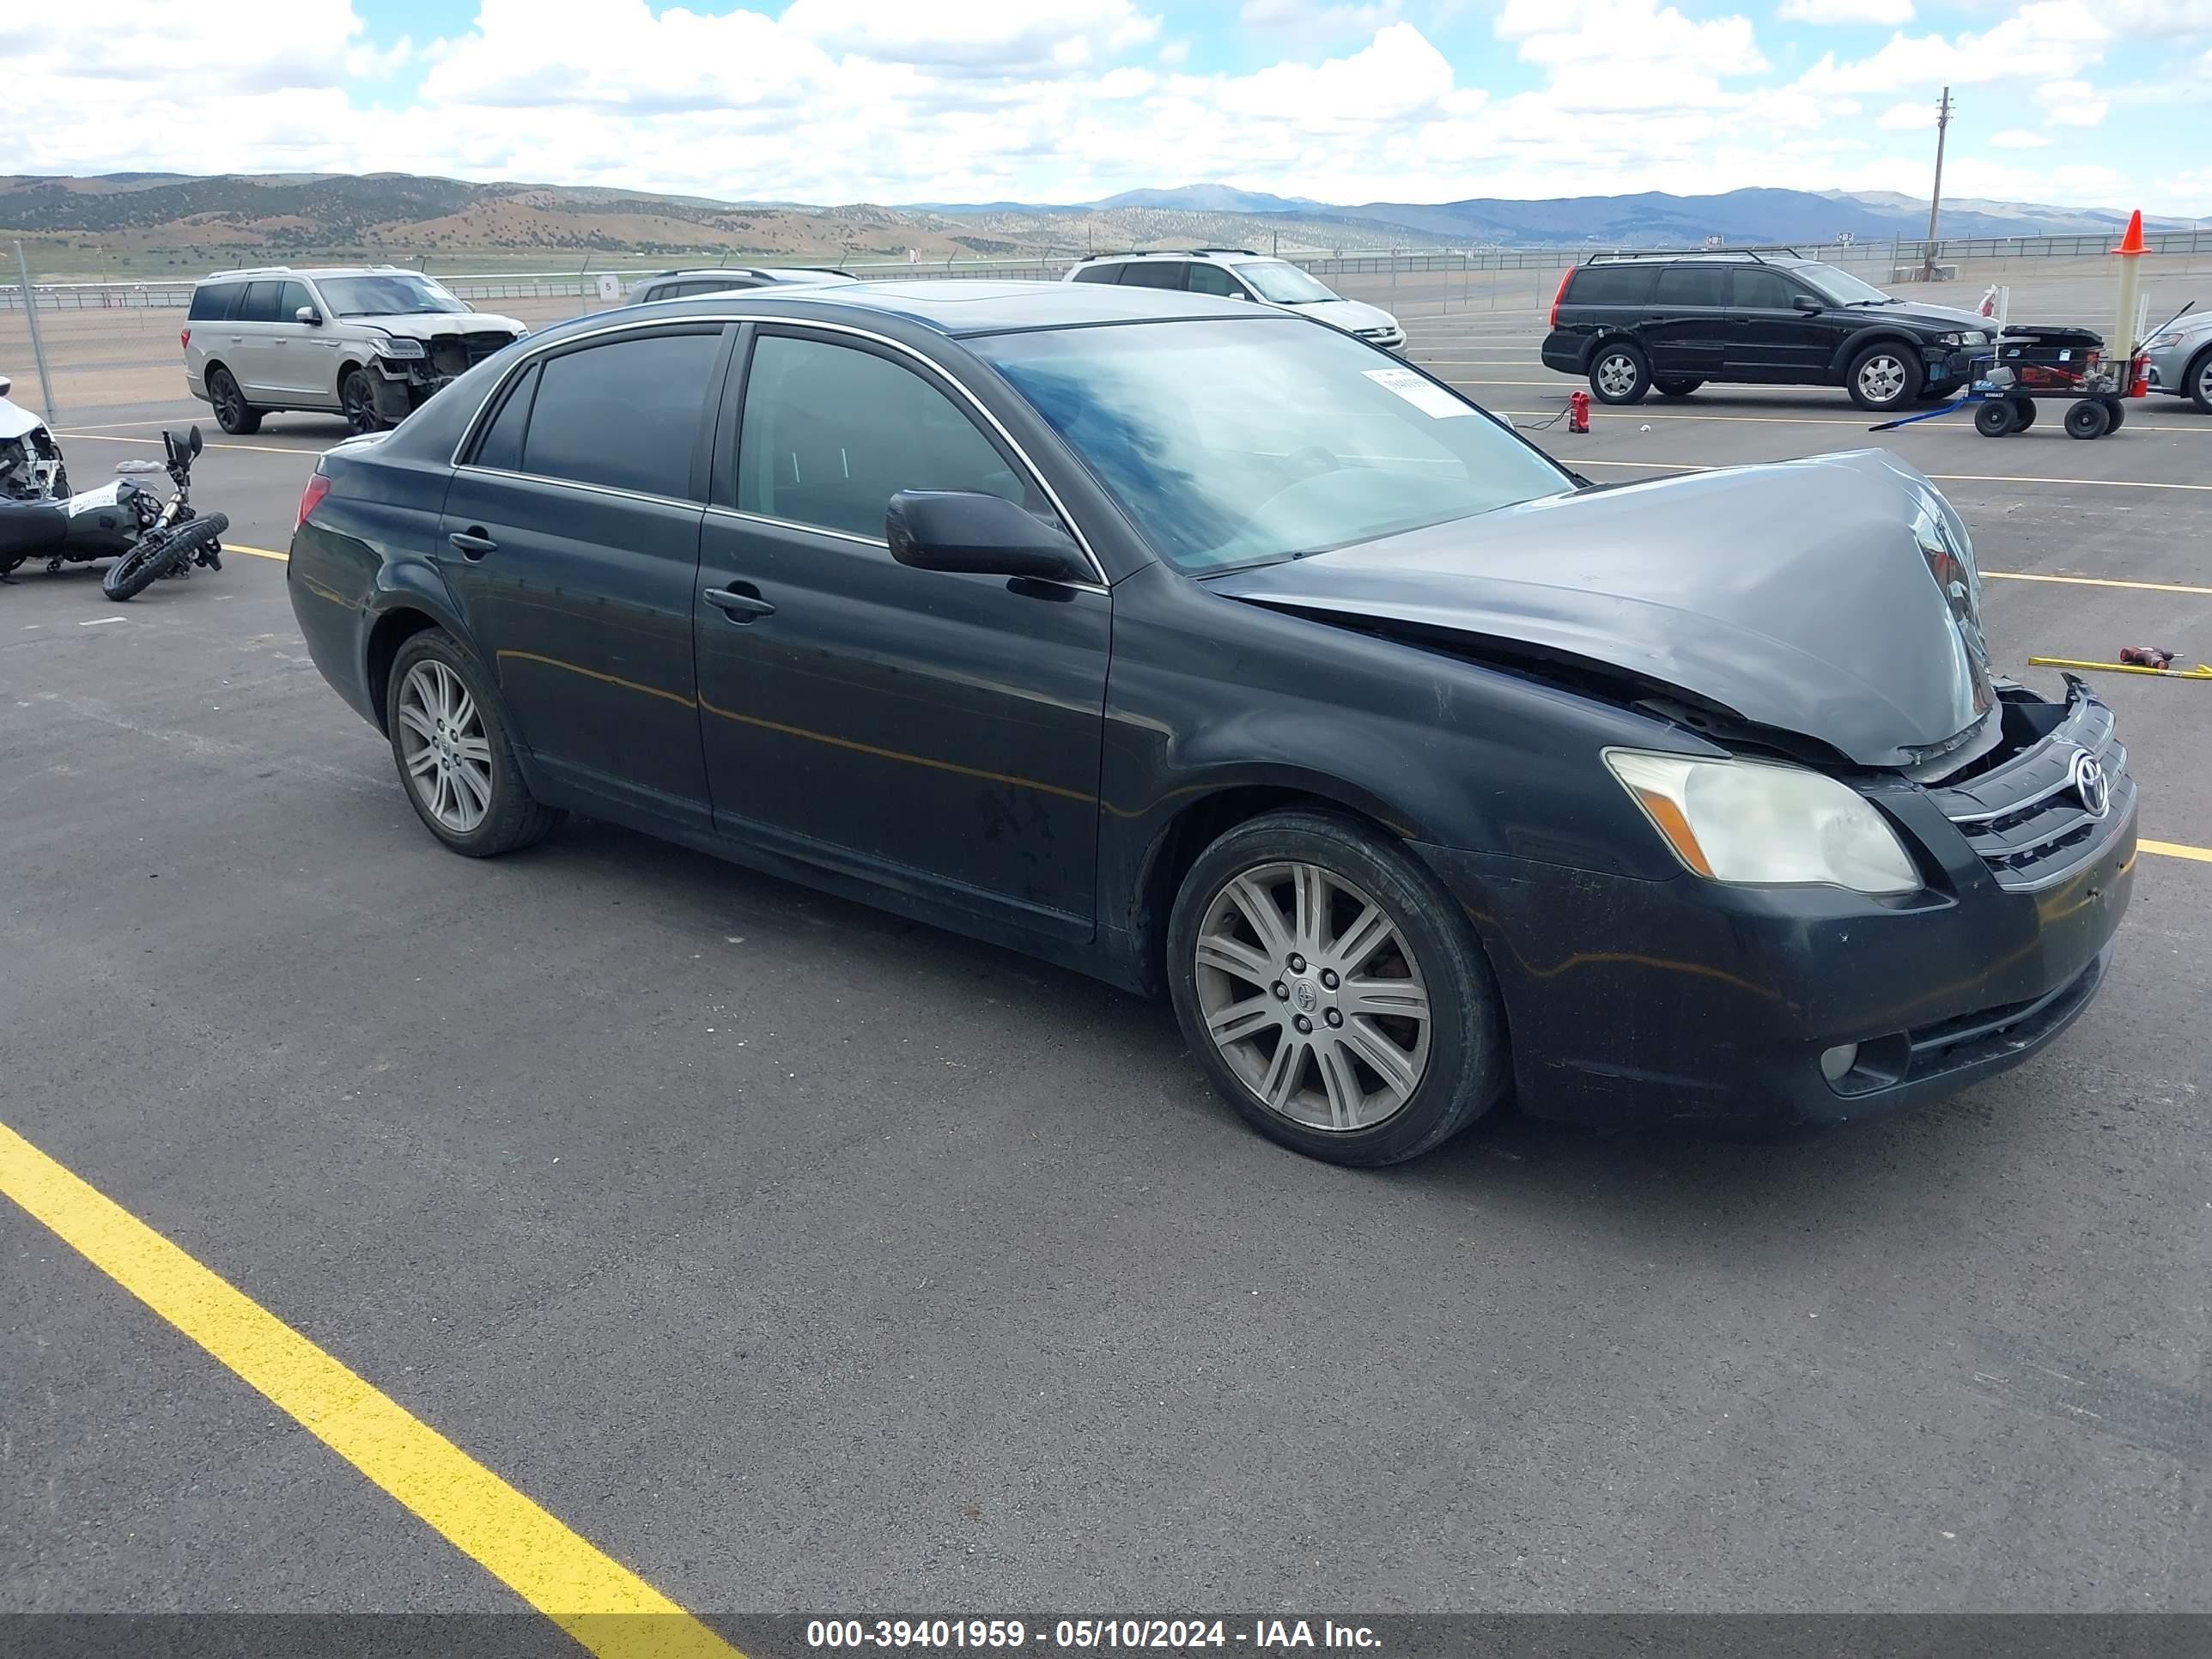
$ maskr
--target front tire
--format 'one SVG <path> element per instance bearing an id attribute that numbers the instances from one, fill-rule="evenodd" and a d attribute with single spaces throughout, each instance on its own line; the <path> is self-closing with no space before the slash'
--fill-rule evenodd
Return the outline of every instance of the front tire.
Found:
<path id="1" fill-rule="evenodd" d="M 102 592 L 111 600 L 125 603 L 169 573 L 184 568 L 190 560 L 226 532 L 229 522 L 226 514 L 215 514 L 191 520 L 170 532 L 149 535 L 111 563 L 102 575 Z"/>
<path id="2" fill-rule="evenodd" d="M 1884 413 L 1911 403 L 1918 395 L 1923 381 L 1923 372 L 1916 355 L 1902 345 L 1879 343 L 1861 352 L 1852 362 L 1846 374 L 1845 386 L 1853 401 L 1863 410 Z"/>
<path id="3" fill-rule="evenodd" d="M 514 851 L 541 840 L 564 816 L 532 798 L 520 769 L 495 690 L 474 659 L 442 629 L 428 629 L 405 640 L 394 659 L 386 693 L 386 725 L 403 787 L 423 824 L 448 848 L 469 857 L 489 857 Z"/>
<path id="4" fill-rule="evenodd" d="M 1201 854 L 1184 879 L 1170 918 L 1167 968 L 1171 996 L 1186 1038 L 1214 1085 L 1261 1133 L 1306 1155 L 1340 1164 L 1375 1167 L 1416 1157 L 1443 1143 L 1498 1103 L 1509 1079 L 1502 1002 L 1490 967 L 1464 915 L 1436 878 L 1390 842 L 1352 820 L 1313 811 L 1271 812 L 1227 831 Z"/>
<path id="5" fill-rule="evenodd" d="M 2208 347 L 2194 358 L 2185 371 L 2184 386 L 2191 402 L 2200 413 L 2212 415 L 2212 347 Z"/>
<path id="6" fill-rule="evenodd" d="M 382 424 L 376 411 L 373 388 L 366 371 L 358 367 L 349 370 L 341 380 L 338 389 L 341 405 L 349 428 L 356 434 L 379 430 Z"/>
<path id="7" fill-rule="evenodd" d="M 1674 399 L 1685 398 L 1692 394 L 1705 383 L 1702 379 L 1677 377 L 1658 378 L 1654 383 L 1656 390 L 1663 397 Z"/>
<path id="8" fill-rule="evenodd" d="M 210 399 L 217 424 L 222 431 L 230 435 L 250 435 L 260 430 L 261 413 L 249 407 L 233 374 L 226 368 L 218 367 L 208 372 L 207 383 Z"/>
<path id="9" fill-rule="evenodd" d="M 1589 377 L 1593 394 L 1601 402 L 1616 405 L 1634 404 L 1643 399 L 1652 383 L 1649 362 L 1638 346 L 1622 340 L 1601 343 L 1592 360 Z"/>

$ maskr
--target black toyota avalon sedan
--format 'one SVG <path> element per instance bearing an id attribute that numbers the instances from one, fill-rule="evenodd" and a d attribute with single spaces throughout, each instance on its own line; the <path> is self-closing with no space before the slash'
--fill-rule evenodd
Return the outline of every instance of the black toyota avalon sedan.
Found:
<path id="1" fill-rule="evenodd" d="M 2136 862 L 2135 791 L 2106 708 L 2078 683 L 2056 702 L 1992 675 L 1967 531 L 1924 477 L 1878 450 L 1619 487 L 1593 488 L 1419 369 L 1326 325 L 1198 295 L 1088 285 L 918 283 L 702 298 L 575 319 L 477 367 L 394 432 L 343 443 L 319 464 L 291 548 L 290 593 L 313 656 L 337 692 L 389 738 L 401 785 L 431 836 L 471 856 L 510 852 L 582 811 L 1170 997 L 1195 1055 L 1220 1091 L 1261 1131 L 1316 1157 L 1373 1165 L 1419 1154 L 1506 1098 L 1550 1117 L 1779 1126 L 1856 1120 L 1951 1091 L 2023 1059 L 2065 1028 L 2097 989 Z"/>

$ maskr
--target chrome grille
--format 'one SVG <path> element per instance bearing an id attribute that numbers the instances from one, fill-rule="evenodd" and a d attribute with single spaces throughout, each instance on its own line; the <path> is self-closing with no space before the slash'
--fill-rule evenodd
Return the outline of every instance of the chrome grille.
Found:
<path id="1" fill-rule="evenodd" d="M 2070 696 L 2068 714 L 2055 730 L 2014 757 L 1959 786 L 1929 791 L 1944 816 L 1960 830 L 2002 887 L 2015 890 L 2034 890 L 2063 880 L 2101 852 L 2109 836 L 2127 822 L 2133 811 L 2136 788 L 2126 772 L 2127 751 L 2116 735 L 2111 711 L 2078 686 Z M 2080 750 L 2097 757 L 2110 783 L 2109 807 L 2102 816 L 2093 815 L 2072 785 L 2070 768 Z"/>

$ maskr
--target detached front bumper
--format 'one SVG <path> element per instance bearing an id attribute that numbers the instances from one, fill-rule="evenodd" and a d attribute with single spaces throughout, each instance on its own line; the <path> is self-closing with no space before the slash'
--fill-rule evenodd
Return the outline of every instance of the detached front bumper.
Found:
<path id="1" fill-rule="evenodd" d="M 427 359 L 394 361 L 380 356 L 373 361 L 368 375 L 374 409 L 380 421 L 388 425 L 396 425 L 458 376 L 442 373 Z"/>
<path id="2" fill-rule="evenodd" d="M 2094 997 L 2130 898 L 2136 857 L 2136 796 L 2102 704 L 2078 691 L 2061 723 L 2019 758 L 1958 788 L 1869 791 L 1921 861 L 1927 886 L 1907 897 L 1876 900 L 1832 888 L 1737 888 L 1685 875 L 1654 882 L 1425 845 L 1417 848 L 1446 883 L 1482 937 L 1502 986 L 1521 1101 L 1533 1115 L 1592 1122 L 1697 1121 L 1745 1128 L 1784 1128 L 1870 1118 L 1939 1099 L 2026 1060 L 2057 1037 Z M 2106 817 L 2093 820 L 2045 791 L 2045 769 L 2081 748 L 2096 753 L 2100 731 L 2115 775 Z"/>

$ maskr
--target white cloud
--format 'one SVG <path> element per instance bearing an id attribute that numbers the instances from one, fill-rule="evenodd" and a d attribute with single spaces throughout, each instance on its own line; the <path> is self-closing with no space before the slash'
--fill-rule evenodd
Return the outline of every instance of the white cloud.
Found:
<path id="1" fill-rule="evenodd" d="M 2212 0 L 2115 0 L 2109 11 L 2116 27 L 2122 33 L 2136 36 L 2166 37 L 2212 33 Z"/>
<path id="2" fill-rule="evenodd" d="M 2041 149 L 2051 145 L 2053 141 L 2046 135 L 2027 129 L 2010 129 L 1994 133 L 1988 142 L 1994 148 L 2014 149 Z"/>
<path id="3" fill-rule="evenodd" d="M 1915 16 L 1913 0 L 1783 0 L 1776 15 L 1780 21 L 1819 25 L 1901 25 Z"/>
<path id="4" fill-rule="evenodd" d="M 2109 100 L 2098 93 L 2095 88 L 2081 80 L 2068 80 L 2047 83 L 2038 88 L 2038 96 L 2045 108 L 2046 122 L 2053 125 L 2078 127 L 2095 127 L 2104 121 L 2110 107 Z"/>
<path id="5" fill-rule="evenodd" d="M 1937 110 L 1923 101 L 1893 104 L 1878 118 L 1875 125 L 1884 131 L 1917 131 L 1932 128 L 1936 124 Z"/>
<path id="6" fill-rule="evenodd" d="M 2032 78 L 2063 75 L 2098 61 L 2112 33 L 2085 0 L 2033 0 L 1984 32 L 1954 36 L 1895 34 L 1870 58 L 1839 63 L 1832 53 L 1824 55 L 1801 79 L 1800 84 L 1816 91 L 1884 92 L 1903 86 L 1970 85 L 2010 78 Z"/>
<path id="7" fill-rule="evenodd" d="M 1377 3 L 1316 3 L 1315 0 L 1243 0 L 1237 20 L 1247 27 L 1288 33 L 1303 39 L 1316 39 L 1370 33 L 1401 16 L 1400 0 L 1377 0 Z"/>
<path id="8" fill-rule="evenodd" d="M 1127 0 L 1023 0 L 1018 4 L 926 5 L 908 0 L 793 0 L 779 21 L 783 30 L 816 42 L 830 52 L 886 62 L 951 69 L 980 70 L 995 75 L 1031 73 L 1055 63 L 1066 67 L 1069 41 L 1082 41 L 1085 56 L 1119 52 L 1152 40 L 1159 32 L 1160 20 L 1139 14 Z M 608 26 L 602 21 L 591 32 L 604 35 Z"/>
<path id="9" fill-rule="evenodd" d="M 1751 20 L 1740 15 L 1694 22 L 1673 6 L 1660 7 L 1655 0 L 1507 0 L 1494 25 L 1499 39 L 1520 41 L 1519 56 L 1527 62 L 1554 68 L 1601 63 L 1619 65 L 1642 78 L 1658 79 L 1686 71 L 1704 83 L 1716 76 L 1746 76 L 1765 72 L 1769 65 L 1757 46 Z"/>

